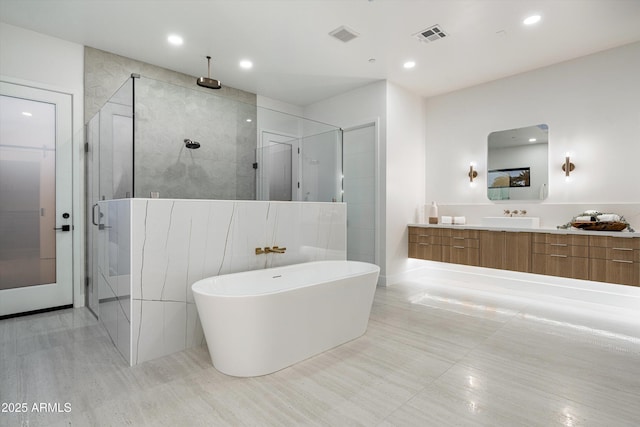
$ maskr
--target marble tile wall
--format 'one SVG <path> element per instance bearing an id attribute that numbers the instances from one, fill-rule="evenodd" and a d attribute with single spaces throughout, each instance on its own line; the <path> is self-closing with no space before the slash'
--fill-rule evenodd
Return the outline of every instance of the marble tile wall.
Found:
<path id="1" fill-rule="evenodd" d="M 190 286 L 196 281 L 210 276 L 325 259 L 346 259 L 346 204 L 336 203 L 149 199 L 100 202 L 101 210 L 110 213 L 119 211 L 110 205 L 130 206 L 130 237 L 121 231 L 124 215 L 120 213 L 118 224 L 109 222 L 112 228 L 105 230 L 104 237 L 111 236 L 117 239 L 109 253 L 100 258 L 104 270 L 117 259 L 116 265 L 124 271 L 124 265 L 130 265 L 130 275 L 119 274 L 117 283 L 127 279 L 131 291 L 130 310 L 130 365 L 136 364 L 205 343 Z M 125 339 L 112 331 L 118 326 L 116 309 L 105 313 L 105 325 L 115 344 Z M 287 247 L 286 253 L 255 255 L 255 247 L 274 246 Z M 127 254 L 130 258 L 130 264 L 126 264 L 121 258 Z"/>
<path id="2" fill-rule="evenodd" d="M 211 91 L 206 92 L 142 76 L 135 80 L 135 160 L 134 164 L 135 197 L 149 197 L 150 192 L 159 192 L 162 198 L 235 200 L 255 200 L 256 173 L 253 167 L 257 143 L 256 118 L 256 106 L 220 96 Z M 200 149 L 187 149 L 184 143 L 185 138 L 200 142 Z"/>
<path id="3" fill-rule="evenodd" d="M 255 200 L 255 171 L 253 167 L 257 142 L 257 111 L 255 94 L 225 86 L 215 91 L 197 86 L 194 77 L 86 46 L 85 51 L 85 124 L 112 99 L 115 106 L 130 105 L 135 91 L 135 123 L 128 133 L 135 132 L 135 158 L 128 160 L 135 173 L 135 197 L 149 197 L 150 192 L 159 192 L 162 198 L 186 198 L 232 200 Z M 109 168 L 109 156 L 102 157 L 101 166 L 106 179 L 116 182 L 120 179 L 116 171 Z M 107 108 L 104 128 L 108 130 L 114 126 L 109 122 L 124 117 L 120 109 Z M 122 146 L 123 142 L 103 137 L 101 144 L 112 144 L 109 150 L 125 149 L 130 154 L 130 141 Z M 201 147 L 196 150 L 185 149 L 184 138 L 200 141 Z M 132 73 L 139 74 L 133 90 L 130 77 Z M 120 164 L 127 159 L 119 158 L 118 165 L 126 170 L 126 163 Z M 122 191 L 114 193 L 116 197 L 128 197 Z M 207 61 L 203 57 L 203 71 Z M 127 182 L 131 183 L 130 175 Z"/>

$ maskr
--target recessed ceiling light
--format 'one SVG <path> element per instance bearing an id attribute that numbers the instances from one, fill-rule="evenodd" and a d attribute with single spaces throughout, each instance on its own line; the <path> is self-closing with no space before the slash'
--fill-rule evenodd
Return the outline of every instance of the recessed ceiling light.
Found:
<path id="1" fill-rule="evenodd" d="M 239 64 L 241 68 L 246 69 L 250 69 L 254 66 L 253 65 L 252 61 L 248 60 L 241 60 Z"/>
<path id="2" fill-rule="evenodd" d="M 532 15 L 523 20 L 523 22 L 524 25 L 532 25 L 540 21 L 541 20 L 541 16 L 539 15 Z"/>
<path id="3" fill-rule="evenodd" d="M 529 142 L 536 142 L 537 141 L 536 138 L 531 138 L 530 137 Z"/>
<path id="4" fill-rule="evenodd" d="M 246 121 L 246 122 L 250 122 L 248 123 L 252 122 L 252 119 L 251 118 L 247 118 Z"/>
<path id="5" fill-rule="evenodd" d="M 178 35 L 172 34 L 173 35 L 169 35 L 167 39 L 169 43 L 175 46 L 179 46 L 183 44 L 183 39 L 182 37 Z"/>
<path id="6" fill-rule="evenodd" d="M 32 117 L 32 113 L 28 112 L 22 112 L 22 115 L 29 117 Z"/>
<path id="7" fill-rule="evenodd" d="M 415 67 L 416 65 L 415 61 L 408 61 L 404 63 L 403 66 L 406 69 L 410 69 Z"/>

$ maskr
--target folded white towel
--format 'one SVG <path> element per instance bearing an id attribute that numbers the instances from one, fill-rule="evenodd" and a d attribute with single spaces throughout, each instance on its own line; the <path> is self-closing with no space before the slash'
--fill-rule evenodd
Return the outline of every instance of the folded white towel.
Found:
<path id="1" fill-rule="evenodd" d="M 456 224 L 462 225 L 466 223 L 466 218 L 463 216 L 455 216 L 453 219 L 453 223 Z"/>
<path id="2" fill-rule="evenodd" d="M 452 217 L 450 216 L 442 216 L 441 219 L 441 223 L 444 224 L 452 224 Z"/>
<path id="3" fill-rule="evenodd" d="M 579 216 L 575 218 L 576 223 L 577 222 L 591 222 L 593 219 L 593 217 L 589 216 Z"/>
<path id="4" fill-rule="evenodd" d="M 597 217 L 597 220 L 601 222 L 616 222 L 620 221 L 620 216 L 616 214 L 602 214 Z"/>

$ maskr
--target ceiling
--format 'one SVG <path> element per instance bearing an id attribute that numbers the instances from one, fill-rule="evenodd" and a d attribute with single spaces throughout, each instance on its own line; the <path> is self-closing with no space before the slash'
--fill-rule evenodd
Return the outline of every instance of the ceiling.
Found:
<path id="1" fill-rule="evenodd" d="M 640 0 L 312 0 L 216 0 L 200 1 L 178 0 L 0 0 L 0 18 L 3 22 L 196 76 L 207 76 L 206 54 L 212 56 L 212 76 L 226 85 L 302 106 L 381 79 L 386 79 L 425 96 L 441 94 L 640 40 Z M 447 34 L 446 38 L 428 43 L 418 41 L 413 35 L 437 23 Z M 327 34 L 343 24 L 360 34 L 348 44 L 332 38 Z M 181 34 L 185 42 L 180 48 L 166 43 L 169 33 Z M 535 13 L 543 19 L 532 27 L 521 24 L 524 18 Z M 248 58 L 255 64 L 251 70 L 240 69 L 238 62 Z M 403 63 L 408 60 L 416 61 L 414 69 L 403 69 Z"/>

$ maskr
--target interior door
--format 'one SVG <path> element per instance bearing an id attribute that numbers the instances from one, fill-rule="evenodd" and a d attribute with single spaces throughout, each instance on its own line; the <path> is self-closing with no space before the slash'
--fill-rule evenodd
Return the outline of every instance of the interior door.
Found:
<path id="1" fill-rule="evenodd" d="M 268 131 L 262 131 L 261 144 L 257 157 L 259 164 L 257 178 L 257 184 L 258 200 L 270 200 L 287 201 L 298 200 L 298 176 L 299 164 L 298 152 L 299 142 L 298 138 L 291 136 Z"/>
<path id="2" fill-rule="evenodd" d="M 72 104 L 70 95 L 6 82 L 0 82 L 0 316 L 71 305 L 73 293 L 72 276 L 72 243 L 73 223 L 72 200 Z"/>

